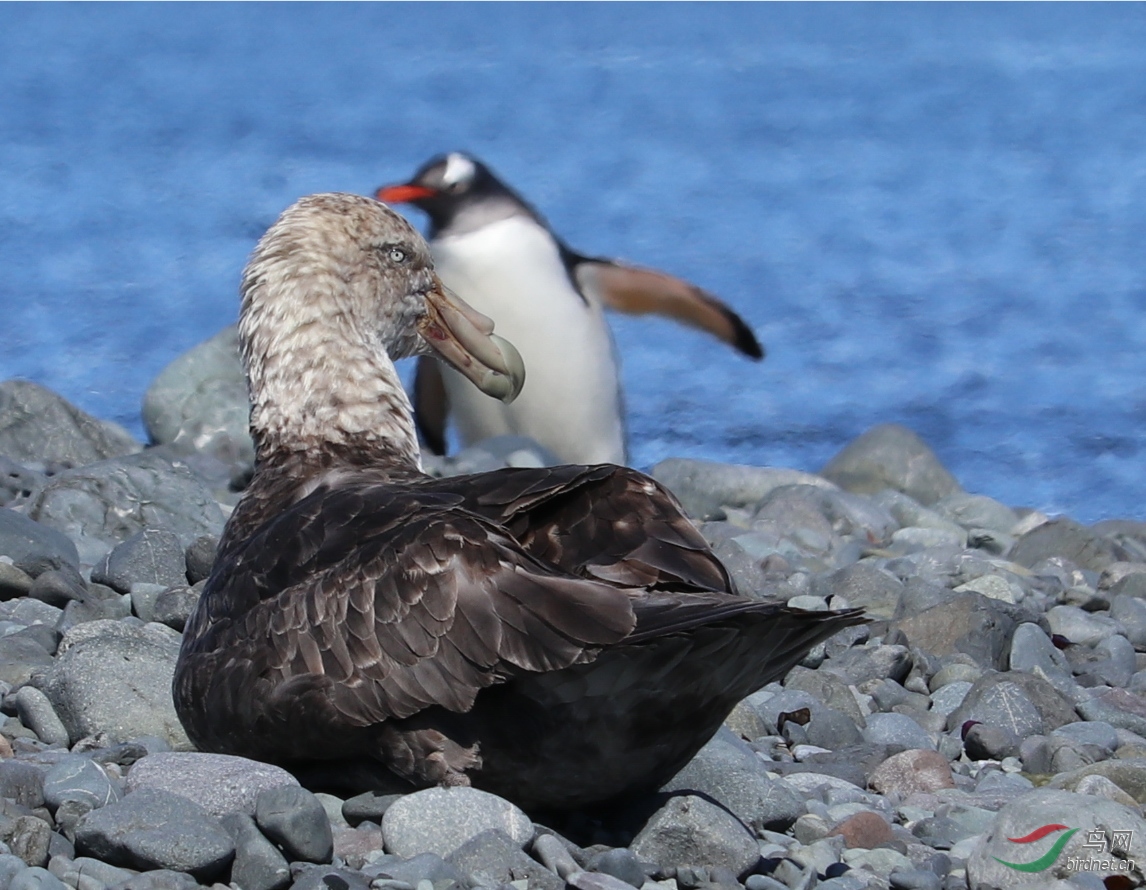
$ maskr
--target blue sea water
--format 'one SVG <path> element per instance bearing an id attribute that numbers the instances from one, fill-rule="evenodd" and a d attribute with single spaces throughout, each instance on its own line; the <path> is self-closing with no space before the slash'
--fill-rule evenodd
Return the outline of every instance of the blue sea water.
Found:
<path id="1" fill-rule="evenodd" d="M 872 424 L 896 420 L 920 432 L 968 490 L 1089 520 L 1112 516 L 1146 518 L 1146 316 L 1146 7 L 1139 4 L 899 5 L 609 4 L 0 5 L 0 378 L 27 377 L 142 435 L 138 406 L 148 382 L 170 360 L 236 318 L 238 273 L 259 234 L 297 196 L 316 191 L 358 191 L 407 177 L 427 156 L 456 147 L 475 152 L 534 202 L 571 244 L 585 252 L 620 256 L 690 278 L 737 306 L 770 350 L 759 366 L 667 321 L 617 317 L 635 464 L 645 467 L 670 454 L 815 469 Z"/>

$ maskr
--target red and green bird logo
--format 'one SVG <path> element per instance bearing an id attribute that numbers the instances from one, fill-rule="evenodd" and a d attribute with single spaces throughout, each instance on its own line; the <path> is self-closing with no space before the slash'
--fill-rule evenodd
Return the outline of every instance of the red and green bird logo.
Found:
<path id="1" fill-rule="evenodd" d="M 1024 872 L 1040 872 L 1050 867 L 1055 862 L 1070 839 L 1079 829 L 1060 824 L 1048 824 L 1040 827 L 1025 836 L 1007 839 L 1013 843 L 1026 844 L 1036 842 L 1057 831 L 1065 831 L 1044 855 L 1029 863 L 1020 863 L 1010 862 L 996 857 L 992 857 L 998 862 L 1009 868 Z"/>

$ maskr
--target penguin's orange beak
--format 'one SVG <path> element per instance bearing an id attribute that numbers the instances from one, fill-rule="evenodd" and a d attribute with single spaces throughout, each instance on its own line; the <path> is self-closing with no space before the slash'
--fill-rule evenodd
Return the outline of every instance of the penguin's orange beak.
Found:
<path id="1" fill-rule="evenodd" d="M 397 184 L 379 188 L 376 192 L 375 199 L 387 204 L 406 203 L 436 196 L 436 191 L 428 187 L 412 184 Z"/>

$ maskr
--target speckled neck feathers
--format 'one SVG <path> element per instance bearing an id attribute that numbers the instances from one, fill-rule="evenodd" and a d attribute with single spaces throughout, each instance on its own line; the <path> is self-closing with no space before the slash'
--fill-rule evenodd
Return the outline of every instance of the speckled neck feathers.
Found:
<path id="1" fill-rule="evenodd" d="M 252 402 L 250 425 L 259 463 L 307 453 L 329 466 L 331 453 L 354 454 L 358 461 L 411 470 L 420 468 L 419 450 L 408 400 L 391 359 L 420 352 L 407 316 L 415 311 L 411 295 L 430 280 L 428 255 L 405 275 L 388 274 L 380 254 L 399 241 L 420 240 L 410 226 L 394 214 L 380 227 L 375 202 L 352 195 L 319 195 L 298 203 L 260 240 L 243 275 L 240 339 Z M 338 215 L 317 213 L 333 204 L 340 205 Z"/>

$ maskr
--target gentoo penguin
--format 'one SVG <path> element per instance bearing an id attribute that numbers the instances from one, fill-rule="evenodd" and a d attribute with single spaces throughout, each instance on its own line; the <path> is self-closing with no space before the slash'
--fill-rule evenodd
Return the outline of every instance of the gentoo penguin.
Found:
<path id="1" fill-rule="evenodd" d="M 625 426 L 617 356 L 604 312 L 606 308 L 634 314 L 658 313 L 714 334 L 754 360 L 764 357 L 763 349 L 746 323 L 721 300 L 672 275 L 574 251 L 553 232 L 539 213 L 480 161 L 459 151 L 429 160 L 408 183 L 378 188 L 376 198 L 387 203 L 410 203 L 429 215 L 429 238 L 437 270 L 444 284 L 481 312 L 493 318 L 521 353 L 530 376 L 522 393 L 511 406 L 479 393 L 459 375 L 435 362 L 420 360 L 416 370 L 414 404 L 419 430 L 427 447 L 436 454 L 445 454 L 447 415 L 452 416 L 463 444 L 502 434 L 528 435 L 566 463 L 626 462 Z"/>
<path id="2" fill-rule="evenodd" d="M 239 336 L 251 397 L 250 427 L 257 454 L 252 482 L 227 522 L 210 577 L 186 626 L 173 679 L 173 700 L 180 719 L 198 749 L 274 762 L 304 773 L 326 764 L 342 784 L 349 778 L 394 790 L 440 785 L 475 785 L 535 810 L 562 810 L 655 790 L 693 757 L 742 698 L 783 675 L 816 643 L 864 619 L 858 610 L 806 611 L 735 594 L 728 573 L 667 489 L 635 470 L 612 465 L 515 468 L 439 479 L 423 474 L 410 405 L 392 360 L 413 355 L 437 355 L 492 397 L 511 401 L 528 374 L 512 344 L 493 332 L 496 324 L 442 288 L 423 238 L 399 215 L 366 196 L 328 194 L 305 197 L 285 211 L 259 242 L 242 276 Z"/>

